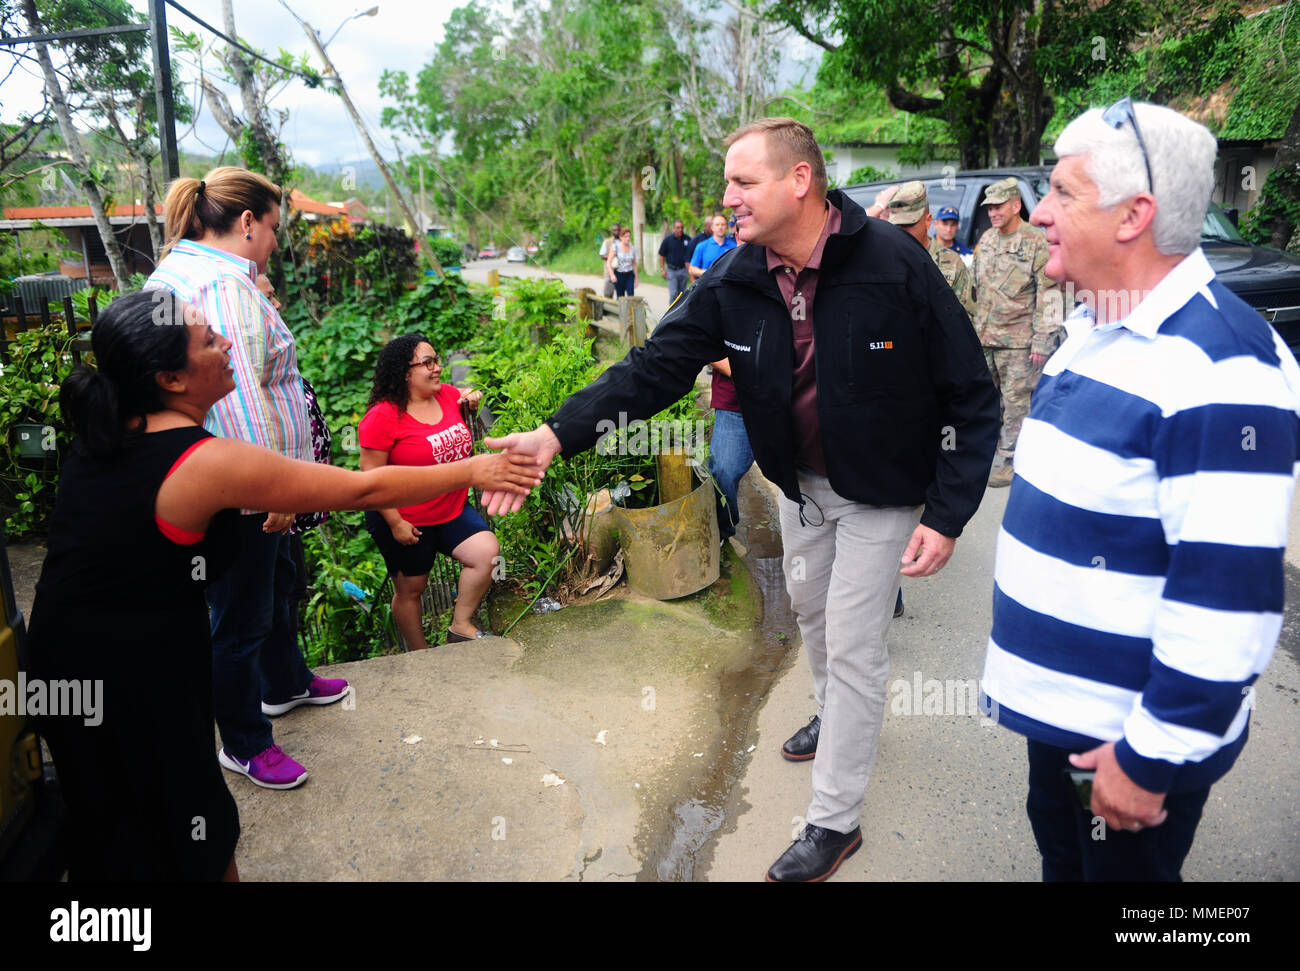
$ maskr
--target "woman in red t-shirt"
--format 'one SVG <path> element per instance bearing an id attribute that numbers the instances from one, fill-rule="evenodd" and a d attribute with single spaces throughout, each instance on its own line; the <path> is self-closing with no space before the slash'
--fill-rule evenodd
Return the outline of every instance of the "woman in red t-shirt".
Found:
<path id="1" fill-rule="evenodd" d="M 488 635 L 475 626 L 472 618 L 490 585 L 493 565 L 499 551 L 498 541 L 467 499 L 467 489 L 460 489 L 417 505 L 366 512 L 366 525 L 383 555 L 394 586 L 393 619 L 410 651 L 428 648 L 423 632 L 421 597 L 436 555 L 443 552 L 463 564 L 447 642 L 465 641 Z M 359 424 L 360 465 L 363 471 L 388 465 L 419 466 L 449 463 L 470 456 L 473 445 L 471 433 L 461 416 L 460 405 L 466 403 L 475 410 L 483 397 L 480 391 L 463 392 L 441 381 L 441 361 L 427 338 L 418 333 L 395 337 L 379 353 L 368 411 Z"/>

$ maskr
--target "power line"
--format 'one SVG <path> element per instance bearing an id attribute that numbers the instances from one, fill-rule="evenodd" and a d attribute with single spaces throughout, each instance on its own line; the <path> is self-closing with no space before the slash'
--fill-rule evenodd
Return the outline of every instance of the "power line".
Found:
<path id="1" fill-rule="evenodd" d="M 220 37 L 228 43 L 249 55 L 271 66 L 302 78 L 309 88 L 315 88 L 320 85 L 321 77 L 316 74 L 309 74 L 293 68 L 289 68 L 278 62 L 274 61 L 251 49 L 209 24 L 174 0 L 165 0 L 165 2 L 209 31 Z"/>

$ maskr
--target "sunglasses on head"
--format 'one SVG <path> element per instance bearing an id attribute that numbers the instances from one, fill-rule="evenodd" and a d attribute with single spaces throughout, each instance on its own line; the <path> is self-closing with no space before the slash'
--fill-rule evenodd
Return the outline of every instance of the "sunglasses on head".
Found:
<path id="1" fill-rule="evenodd" d="M 1124 97 L 1104 110 L 1101 117 L 1106 124 L 1117 130 L 1127 121 L 1131 124 L 1138 141 L 1143 157 L 1148 179 L 1149 191 L 1154 195 L 1154 186 L 1148 154 L 1137 121 L 1133 104 L 1130 97 Z"/>

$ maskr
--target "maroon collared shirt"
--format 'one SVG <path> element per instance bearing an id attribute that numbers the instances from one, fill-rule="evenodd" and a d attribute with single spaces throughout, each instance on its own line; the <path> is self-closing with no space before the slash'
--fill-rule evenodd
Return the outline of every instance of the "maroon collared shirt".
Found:
<path id="1" fill-rule="evenodd" d="M 796 274 L 793 268 L 782 263 L 771 248 L 767 249 L 767 268 L 775 277 L 791 316 L 794 352 L 794 369 L 792 381 L 792 406 L 797 466 L 805 467 L 822 476 L 828 475 L 821 438 L 817 401 L 813 322 L 813 307 L 821 259 L 827 238 L 841 227 L 841 210 L 827 202 L 828 213 L 823 230 L 805 266 Z"/>

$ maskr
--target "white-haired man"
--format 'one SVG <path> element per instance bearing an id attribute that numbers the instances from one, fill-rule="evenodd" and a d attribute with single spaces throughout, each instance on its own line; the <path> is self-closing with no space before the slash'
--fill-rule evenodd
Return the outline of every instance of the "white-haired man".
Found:
<path id="1" fill-rule="evenodd" d="M 1256 312 L 1218 283 L 1198 244 L 1214 179 L 1215 139 L 1205 128 L 1166 108 L 1122 100 L 1108 109 L 1085 112 L 1060 134 L 1050 193 L 1031 214 L 1050 244 L 1046 275 L 1074 283 L 1080 304 L 1066 322 L 1067 340 L 1047 363 L 1019 438 L 1014 479 L 997 546 L 993 622 L 983 683 L 1003 725 L 1028 736 L 1030 783 L 1027 808 L 1047 880 L 1178 880 L 1212 783 L 1228 771 L 1246 741 L 1253 684 L 1271 656 L 1283 620 L 1283 559 L 1300 429 L 1300 370 L 1278 335 Z"/>

